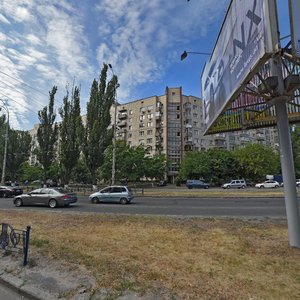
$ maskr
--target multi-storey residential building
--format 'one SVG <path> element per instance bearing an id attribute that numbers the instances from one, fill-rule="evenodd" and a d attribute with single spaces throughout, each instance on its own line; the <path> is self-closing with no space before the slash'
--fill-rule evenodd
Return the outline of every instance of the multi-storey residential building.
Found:
<path id="1" fill-rule="evenodd" d="M 194 96 L 186 96 L 182 94 L 182 88 L 167 88 L 164 95 L 160 96 L 154 96 L 120 105 L 117 108 L 117 138 L 125 140 L 129 145 L 134 146 L 142 145 L 148 149 L 149 155 L 158 154 L 165 154 L 168 164 L 167 176 L 169 181 L 173 182 L 178 173 L 180 164 L 185 152 L 193 150 L 200 151 L 203 138 L 202 125 L 202 100 Z M 112 110 L 112 117 L 114 115 Z"/>
<path id="2" fill-rule="evenodd" d="M 202 110 L 203 102 L 200 98 L 193 96 L 187 96 L 182 94 L 182 88 L 167 88 L 164 95 L 158 96 L 153 96 L 123 104 L 117 106 L 117 138 L 126 141 L 129 145 L 134 146 L 142 145 L 148 149 L 149 155 L 160 154 L 165 154 L 168 162 L 168 168 L 166 174 L 170 182 L 174 182 L 174 180 L 178 174 L 180 163 L 187 151 L 202 151 L 207 149 L 216 148 L 231 150 L 244 145 L 250 142 L 255 143 L 261 143 L 268 146 L 274 146 L 277 136 L 275 128 L 268 128 L 239 132 L 221 133 L 208 136 L 203 136 Z M 114 123 L 114 107 L 111 111 L 112 119 L 112 123 Z"/>

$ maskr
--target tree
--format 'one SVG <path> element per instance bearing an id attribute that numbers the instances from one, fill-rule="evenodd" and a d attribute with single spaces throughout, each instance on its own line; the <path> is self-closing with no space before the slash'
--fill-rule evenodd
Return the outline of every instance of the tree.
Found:
<path id="1" fill-rule="evenodd" d="M 84 146 L 83 151 L 86 161 L 87 166 L 91 174 L 93 182 L 96 183 L 96 170 L 104 163 L 104 153 L 106 149 L 112 142 L 113 131 L 107 129 L 111 123 L 110 109 L 115 100 L 115 92 L 118 86 L 118 78 L 114 75 L 110 81 L 106 84 L 108 66 L 104 63 L 100 77 L 99 82 L 94 79 L 91 89 L 89 101 L 87 104 L 87 115 L 85 133 Z"/>
<path id="2" fill-rule="evenodd" d="M 22 164 L 28 160 L 31 146 L 31 137 L 27 131 L 9 130 L 9 141 L 7 149 L 6 172 L 7 176 L 9 176 L 11 180 L 15 180 L 20 178 L 22 173 Z"/>
<path id="3" fill-rule="evenodd" d="M 179 177 L 183 179 L 203 179 L 214 184 L 219 185 L 225 180 L 235 177 L 240 177 L 240 171 L 238 161 L 234 157 L 232 153 L 226 150 L 220 149 L 208 149 L 210 150 L 199 152 L 191 152 L 187 153 L 182 162 L 180 170 Z"/>
<path id="4" fill-rule="evenodd" d="M 79 88 L 75 86 L 76 87 L 72 89 L 71 100 L 69 100 L 69 94 L 68 90 L 67 93 L 63 100 L 63 107 L 60 108 L 59 111 L 62 121 L 59 126 L 59 150 L 60 164 L 61 178 L 63 183 L 69 183 L 70 178 L 72 171 L 76 165 L 78 160 L 80 156 L 81 146 L 83 139 L 83 126 L 80 111 L 80 92 Z"/>
<path id="5" fill-rule="evenodd" d="M 115 177 L 116 181 L 129 181 L 133 182 L 138 181 L 142 178 L 162 178 L 165 171 L 165 159 L 163 155 L 157 156 L 149 157 L 147 151 L 144 147 L 140 146 L 136 147 L 131 147 L 123 141 L 117 141 L 116 146 L 116 170 Z M 110 146 L 105 152 L 105 157 L 103 165 L 99 169 L 99 177 L 107 181 L 109 181 L 111 177 L 112 167 L 112 147 Z"/>
<path id="6" fill-rule="evenodd" d="M 266 174 L 278 174 L 280 171 L 280 160 L 279 155 L 273 148 L 269 147 L 259 144 L 247 144 L 245 147 L 235 150 L 234 153 L 235 158 L 238 160 L 241 167 L 241 172 L 244 177 L 255 181 L 260 180 L 266 178 Z"/>
<path id="7" fill-rule="evenodd" d="M 48 107 L 46 106 L 38 112 L 38 115 L 40 123 L 37 132 L 37 137 L 38 145 L 35 152 L 37 156 L 38 161 L 42 166 L 44 171 L 43 178 L 44 182 L 47 178 L 47 173 L 51 164 L 55 161 L 56 157 L 56 146 L 58 134 L 58 126 L 55 122 L 56 115 L 54 112 L 54 98 L 57 91 L 57 87 L 55 85 L 49 93 L 49 103 Z"/>
<path id="8" fill-rule="evenodd" d="M 27 162 L 24 162 L 22 165 L 22 181 L 28 180 L 30 183 L 30 181 L 39 180 L 43 177 L 43 169 L 38 165 L 31 165 Z"/>

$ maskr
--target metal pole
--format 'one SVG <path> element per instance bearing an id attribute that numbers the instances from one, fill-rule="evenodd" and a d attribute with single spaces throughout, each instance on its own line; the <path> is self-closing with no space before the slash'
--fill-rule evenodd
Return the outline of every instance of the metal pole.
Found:
<path id="1" fill-rule="evenodd" d="M 276 119 L 278 131 L 279 139 L 281 166 L 284 184 L 284 190 L 286 211 L 290 246 L 300 248 L 300 223 L 298 201 L 293 157 L 291 139 L 288 117 L 286 102 L 284 96 L 280 99 L 276 99 L 275 102 Z M 278 77 L 278 91 L 280 95 L 284 95 L 284 85 L 280 58 L 275 58 L 271 60 L 271 74 Z"/>
<path id="2" fill-rule="evenodd" d="M 111 181 L 111 185 L 114 185 L 115 183 L 115 174 L 116 156 L 116 124 L 117 112 L 116 93 L 116 85 L 114 85 L 114 96 L 113 94 L 114 100 L 114 117 L 113 138 L 113 142 L 112 147 L 113 145 L 112 152 L 112 172 Z M 115 76 L 112 65 L 110 64 L 108 64 L 109 68 L 112 70 L 113 76 Z"/>
<path id="3" fill-rule="evenodd" d="M 6 167 L 7 151 L 8 138 L 9 124 L 9 111 L 5 106 L 1 106 L 7 111 L 7 123 L 5 137 L 4 153 L 3 162 L 2 171 L 1 184 L 5 185 L 5 171 Z"/>
<path id="4" fill-rule="evenodd" d="M 115 96 L 115 94 L 116 92 L 114 88 L 114 120 L 113 137 L 113 141 L 112 158 L 112 179 L 111 177 L 112 185 L 116 184 L 115 183 L 115 173 L 116 155 L 116 126 L 117 108 Z"/>

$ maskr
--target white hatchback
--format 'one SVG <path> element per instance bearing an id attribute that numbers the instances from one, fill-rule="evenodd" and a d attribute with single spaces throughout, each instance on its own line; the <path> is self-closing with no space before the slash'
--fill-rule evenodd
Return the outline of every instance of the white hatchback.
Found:
<path id="1" fill-rule="evenodd" d="M 276 188 L 280 187 L 280 185 L 277 181 L 273 180 L 266 180 L 265 182 L 256 184 L 255 187 L 258 188 Z"/>

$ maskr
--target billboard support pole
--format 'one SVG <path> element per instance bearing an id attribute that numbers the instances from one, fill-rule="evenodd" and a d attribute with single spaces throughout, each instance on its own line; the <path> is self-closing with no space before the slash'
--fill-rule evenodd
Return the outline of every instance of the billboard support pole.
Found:
<path id="1" fill-rule="evenodd" d="M 289 239 L 290 246 L 293 247 L 300 248 L 300 223 L 298 202 L 295 173 L 293 156 L 289 123 L 286 102 L 283 96 L 281 99 L 276 99 L 275 102 L 276 119 L 279 137 L 280 153 L 281 166 L 284 185 L 284 191 L 285 201 L 287 220 Z M 271 72 L 273 76 L 278 76 L 278 90 L 279 94 L 284 95 L 284 85 L 282 71 L 281 61 L 279 57 L 271 59 Z"/>

